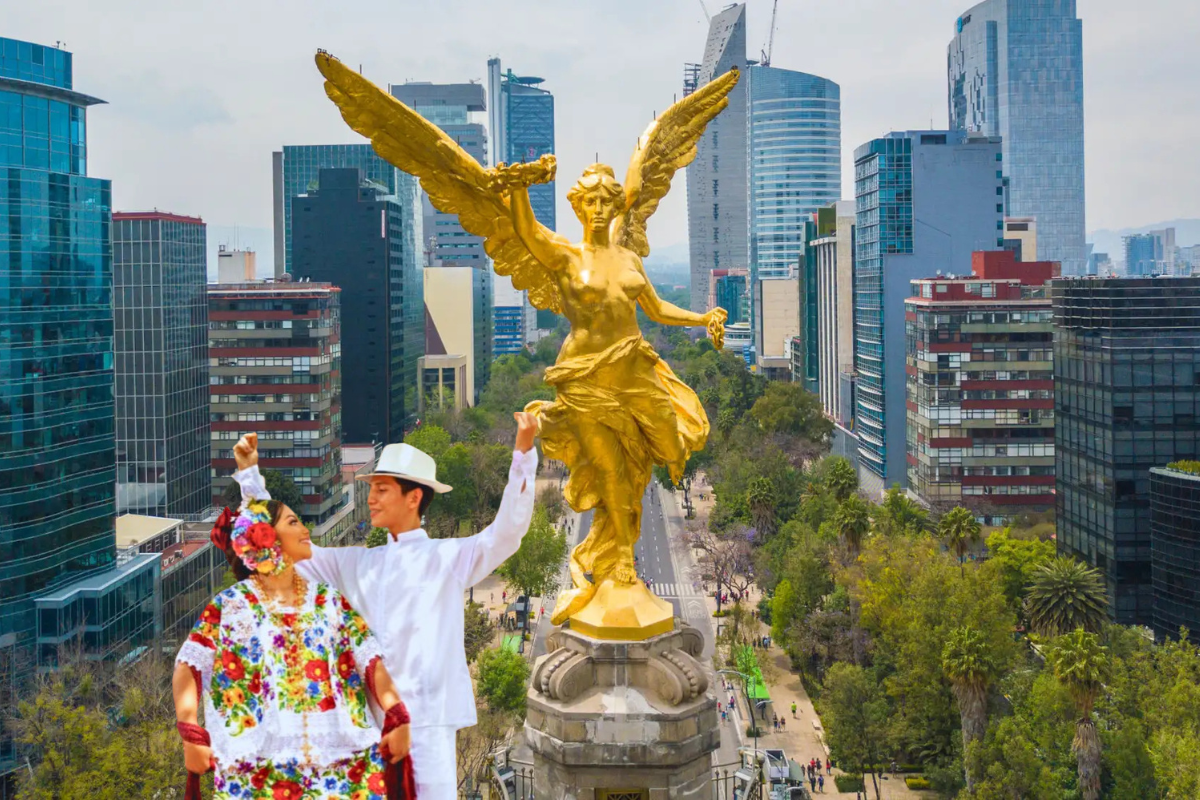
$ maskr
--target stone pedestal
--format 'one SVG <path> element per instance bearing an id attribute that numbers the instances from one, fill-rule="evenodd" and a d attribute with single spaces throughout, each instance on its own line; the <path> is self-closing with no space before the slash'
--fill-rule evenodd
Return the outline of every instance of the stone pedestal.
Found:
<path id="1" fill-rule="evenodd" d="M 721 744 L 716 702 L 698 658 L 703 648 L 702 635 L 682 622 L 676 629 L 639 642 L 597 640 L 568 629 L 559 629 L 548 638 L 549 653 L 536 662 L 526 707 L 525 737 L 534 754 L 534 787 L 537 800 L 600 800 L 629 797 L 650 800 L 706 800 L 711 797 L 711 755 Z"/>

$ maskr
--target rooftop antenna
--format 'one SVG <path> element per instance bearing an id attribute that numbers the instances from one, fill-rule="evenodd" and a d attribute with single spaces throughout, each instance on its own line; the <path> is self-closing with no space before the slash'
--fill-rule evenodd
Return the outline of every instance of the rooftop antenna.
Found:
<path id="1" fill-rule="evenodd" d="M 769 67 L 771 63 L 771 57 L 776 26 L 776 19 L 778 4 L 778 0 L 774 0 L 768 42 L 766 48 L 762 50 L 760 62 L 762 66 Z"/>
<path id="2" fill-rule="evenodd" d="M 711 24 L 711 16 L 707 10 L 703 0 L 699 0 L 700 5 L 703 12 L 707 21 Z"/>

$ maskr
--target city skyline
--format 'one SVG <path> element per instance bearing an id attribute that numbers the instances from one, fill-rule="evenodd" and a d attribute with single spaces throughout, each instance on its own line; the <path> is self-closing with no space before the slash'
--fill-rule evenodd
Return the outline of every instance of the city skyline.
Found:
<path id="1" fill-rule="evenodd" d="M 265 155 L 303 131 L 305 143 L 355 143 L 324 96 L 310 56 L 318 46 L 333 51 L 381 85 L 412 80 L 447 81 L 486 80 L 486 58 L 496 54 L 547 80 L 558 101 L 561 179 L 572 180 L 596 157 L 623 166 L 636 132 L 680 93 L 683 63 L 699 61 L 706 23 L 698 3 L 676 0 L 650 7 L 622 2 L 600 8 L 566 8 L 543 1 L 529 14 L 469 13 L 474 3 L 441 4 L 436 11 L 371 4 L 352 19 L 332 14 L 252 15 L 231 26 L 228 15 L 165 7 L 146 17 L 126 2 L 95 11 L 76 0 L 59 0 L 53 9 L 25 7 L 9 11 L 5 34 L 25 41 L 65 42 L 89 76 L 87 90 L 108 100 L 90 131 L 93 166 L 115 182 L 114 208 L 168 208 L 205 217 L 214 231 L 238 227 L 269 264 L 271 215 L 270 174 Z M 1177 217 L 1200 217 L 1200 203 L 1170 178 L 1200 168 L 1200 155 L 1178 145 L 1200 93 L 1187 79 L 1200 61 L 1184 44 L 1198 12 L 1178 2 L 1133 9 L 1112 0 L 1080 1 L 1084 38 L 1088 230 L 1129 227 Z M 848 150 L 891 129 L 946 127 L 945 49 L 968 2 L 933 1 L 913 10 L 871 0 L 852 14 L 835 6 L 780 6 L 772 65 L 822 75 L 841 84 L 843 100 L 843 192 L 851 184 Z M 686 242 L 686 193 L 676 186 L 651 224 L 651 239 L 660 248 Z M 747 49 L 755 54 L 766 40 L 771 4 L 754 0 L 748 6 Z M 1163 109 L 1160 114 L 1107 116 L 1105 110 L 1128 102 L 1136 89 L 1138 99 Z M 390 51 L 391 38 L 363 38 L 363 30 L 414 30 L 424 32 Z M 578 225 L 561 195 L 556 206 L 562 232 L 571 236 Z M 637 60 L 613 59 L 608 50 L 641 53 Z M 1133 57 L 1154 42 L 1154 63 Z M 602 118 L 585 113 L 595 102 L 606 109 Z"/>

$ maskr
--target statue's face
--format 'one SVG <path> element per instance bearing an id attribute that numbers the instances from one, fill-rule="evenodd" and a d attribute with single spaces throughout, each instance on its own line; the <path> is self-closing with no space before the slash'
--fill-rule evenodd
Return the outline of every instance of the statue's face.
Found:
<path id="1" fill-rule="evenodd" d="M 613 220 L 617 213 L 616 198 L 609 196 L 607 192 L 597 189 L 586 193 L 580 201 L 577 214 L 586 229 L 593 231 L 599 231 L 606 230 Z"/>

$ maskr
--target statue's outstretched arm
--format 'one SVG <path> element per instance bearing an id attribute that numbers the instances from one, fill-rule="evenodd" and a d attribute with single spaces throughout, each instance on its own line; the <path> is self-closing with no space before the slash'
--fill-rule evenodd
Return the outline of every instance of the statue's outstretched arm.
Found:
<path id="1" fill-rule="evenodd" d="M 554 271 L 565 265 L 568 256 L 562 245 L 554 239 L 546 228 L 537 221 L 531 205 L 528 193 L 528 186 L 552 181 L 556 172 L 556 158 L 548 153 L 534 162 L 508 165 L 502 164 L 487 171 L 491 189 L 507 196 L 509 213 L 514 230 L 518 238 L 533 256 L 547 268 Z"/>
<path id="2" fill-rule="evenodd" d="M 700 314 L 683 309 L 663 300 L 657 293 L 653 285 L 647 277 L 646 287 L 639 296 L 638 302 L 648 317 L 653 321 L 662 325 L 681 326 L 685 327 L 707 325 L 709 321 L 707 314 Z M 645 277 L 644 270 L 639 267 Z"/>

